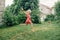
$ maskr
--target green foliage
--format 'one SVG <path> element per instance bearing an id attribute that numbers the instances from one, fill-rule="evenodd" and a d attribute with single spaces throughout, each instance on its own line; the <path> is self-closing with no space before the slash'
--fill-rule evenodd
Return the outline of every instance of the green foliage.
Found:
<path id="1" fill-rule="evenodd" d="M 4 12 L 3 20 L 4 19 L 3 21 L 5 25 L 10 26 L 17 24 L 18 24 L 18 17 L 14 15 L 10 12 L 10 7 L 7 7 L 5 11 Z"/>
<path id="2" fill-rule="evenodd" d="M 34 10 L 32 9 L 37 9 L 38 7 L 38 1 L 40 0 L 16 0 L 18 1 L 14 0 L 14 4 L 17 4 L 21 9 L 21 7 L 25 10 L 30 9 Z"/>
<path id="3" fill-rule="evenodd" d="M 36 11 L 40 9 L 35 9 L 37 10 L 32 10 L 31 17 L 33 23 L 41 23 L 40 20 L 40 16 L 39 18 L 40 14 L 40 11 Z"/>
<path id="4" fill-rule="evenodd" d="M 20 11 L 17 16 L 18 16 L 18 21 L 21 23 L 25 23 L 26 19 L 26 16 L 24 12 L 22 11 Z"/>
<path id="5" fill-rule="evenodd" d="M 33 10 L 32 11 L 32 16 L 31 14 L 32 18 L 32 22 L 35 23 L 39 23 L 39 17 L 37 16 L 39 12 L 38 5 L 38 0 L 14 0 L 13 4 L 10 6 L 6 7 L 6 8 L 4 12 L 4 18 L 3 16 L 4 21 L 3 19 L 5 25 L 9 26 L 16 25 L 21 23 L 25 23 L 26 17 L 25 13 L 21 10 L 22 7 L 24 10 L 25 11 L 29 9 Z M 37 9 L 37 10 L 36 11 L 36 9 Z"/>
<path id="6" fill-rule="evenodd" d="M 60 21 L 60 1 L 59 1 L 55 4 L 55 8 L 56 18 L 59 23 Z"/>
<path id="7" fill-rule="evenodd" d="M 52 15 L 47 15 L 46 19 L 44 20 L 47 21 L 54 21 L 55 17 L 55 16 L 51 14 Z"/>
<path id="8" fill-rule="evenodd" d="M 40 0 L 16 0 L 18 1 L 14 0 L 14 4 L 21 7 L 18 7 L 18 9 L 21 8 L 19 9 L 23 8 L 25 10 L 31 9 L 32 11 L 32 16 L 31 14 L 32 22 L 35 23 L 39 23 L 39 16 L 36 16 L 40 13 L 38 7 L 39 9 L 38 5 L 38 1 Z M 16 13 L 16 12 L 15 11 L 15 13 Z M 24 17 L 24 19 L 25 19 L 25 18 Z"/>
<path id="9" fill-rule="evenodd" d="M 38 0 L 16 0 L 12 1 L 14 2 L 11 6 L 11 12 L 13 12 L 13 14 L 18 14 L 18 13 L 21 9 L 22 8 L 25 10 L 31 9 L 31 10 L 39 8 L 38 7 Z"/>
<path id="10" fill-rule="evenodd" d="M 24 23 L 26 19 L 26 18 L 25 14 L 21 11 L 19 11 L 18 15 L 15 15 L 9 11 L 10 9 L 8 6 L 4 12 L 3 20 L 4 19 L 3 21 L 5 25 L 9 26 L 16 25 L 22 23 Z"/>

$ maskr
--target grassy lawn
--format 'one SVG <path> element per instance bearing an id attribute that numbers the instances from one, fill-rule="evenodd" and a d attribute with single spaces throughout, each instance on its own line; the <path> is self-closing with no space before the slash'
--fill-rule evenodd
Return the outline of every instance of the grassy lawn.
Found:
<path id="1" fill-rule="evenodd" d="M 51 23 L 52 24 L 45 23 L 41 23 L 43 24 L 34 24 L 32 29 L 30 26 L 31 25 L 18 25 L 11 27 L 4 28 L 0 29 L 0 40 L 60 40 L 60 28 L 57 24 Z"/>

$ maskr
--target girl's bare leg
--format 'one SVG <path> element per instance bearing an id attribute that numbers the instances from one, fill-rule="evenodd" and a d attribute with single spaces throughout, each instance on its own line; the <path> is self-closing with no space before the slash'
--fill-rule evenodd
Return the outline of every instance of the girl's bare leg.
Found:
<path id="1" fill-rule="evenodd" d="M 31 28 L 33 28 L 33 23 L 29 24 L 31 25 Z"/>

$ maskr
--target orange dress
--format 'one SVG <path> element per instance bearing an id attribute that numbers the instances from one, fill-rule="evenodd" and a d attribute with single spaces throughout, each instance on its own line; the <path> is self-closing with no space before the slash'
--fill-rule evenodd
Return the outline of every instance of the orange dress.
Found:
<path id="1" fill-rule="evenodd" d="M 27 18 L 25 23 L 27 24 L 31 24 L 32 23 L 31 18 L 29 13 L 27 13 L 26 16 Z"/>

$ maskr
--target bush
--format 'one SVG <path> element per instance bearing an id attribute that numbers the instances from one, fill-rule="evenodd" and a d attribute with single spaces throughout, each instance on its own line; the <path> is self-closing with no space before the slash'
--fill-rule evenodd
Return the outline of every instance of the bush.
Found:
<path id="1" fill-rule="evenodd" d="M 32 10 L 31 17 L 32 22 L 35 23 L 40 23 L 40 21 L 39 18 L 40 20 L 39 13 L 41 12 L 37 11 L 39 9 L 35 10 Z M 18 14 L 18 19 L 20 23 L 25 23 L 26 19 L 26 14 L 22 11 L 21 10 Z"/>
<path id="2" fill-rule="evenodd" d="M 19 11 L 18 15 L 15 15 L 9 11 L 9 10 L 8 6 L 4 12 L 3 20 L 4 19 L 3 21 L 5 25 L 9 26 L 16 25 L 22 23 L 24 23 L 26 19 L 25 13 L 24 13 L 21 11 Z"/>
<path id="3" fill-rule="evenodd" d="M 52 15 L 47 15 L 46 19 L 44 20 L 47 21 L 54 21 L 55 17 L 55 16 L 51 14 Z"/>
<path id="4" fill-rule="evenodd" d="M 57 24 L 59 22 L 60 24 L 60 1 L 58 1 L 55 5 L 55 10 L 56 18 Z"/>
<path id="5" fill-rule="evenodd" d="M 32 10 L 31 17 L 32 22 L 35 23 L 40 23 L 40 21 L 39 18 L 40 20 L 39 13 L 41 12 L 37 11 L 38 9 L 34 10 Z M 21 10 L 18 14 L 18 18 L 20 23 L 25 23 L 26 19 L 26 14 L 22 11 Z"/>
<path id="6" fill-rule="evenodd" d="M 21 23 L 25 23 L 26 19 L 26 16 L 24 12 L 22 11 L 20 11 L 17 16 L 18 16 L 18 21 Z"/>
<path id="7" fill-rule="evenodd" d="M 39 18 L 40 14 L 40 11 L 36 11 L 40 9 L 35 9 L 37 10 L 32 10 L 31 17 L 33 23 L 41 23 L 40 20 L 40 16 Z"/>
<path id="8" fill-rule="evenodd" d="M 18 20 L 17 22 L 18 19 L 19 18 L 11 13 L 10 14 L 8 10 L 7 9 L 4 13 L 3 19 L 5 19 L 3 21 L 5 25 L 10 26 L 17 24 L 18 24 Z"/>
<path id="9" fill-rule="evenodd" d="M 10 6 L 9 6 L 5 9 L 3 18 L 4 20 L 3 21 L 5 25 L 9 26 L 16 25 L 21 23 L 25 23 L 26 19 L 25 13 L 22 11 L 21 10 L 23 7 L 24 11 L 25 11 L 29 9 L 33 10 L 32 11 L 31 18 L 32 18 L 32 22 L 35 23 L 39 23 L 39 16 L 38 18 L 39 13 L 38 15 L 39 12 L 38 7 L 39 9 L 38 4 L 38 0 L 34 1 L 36 0 L 29 0 L 31 1 L 27 0 L 16 0 L 18 1 L 14 0 L 14 3 Z M 37 10 L 36 11 L 36 9 L 37 9 Z"/>
<path id="10" fill-rule="evenodd" d="M 14 14 L 5 13 L 4 15 L 4 19 L 3 17 L 4 21 L 3 19 L 5 25 L 10 26 L 19 24 L 18 21 L 18 16 L 12 15 Z"/>
<path id="11" fill-rule="evenodd" d="M 3 20 L 4 19 L 3 21 L 5 25 L 10 26 L 16 25 L 21 23 L 25 23 L 26 19 L 26 14 L 22 11 L 20 10 L 17 15 L 12 13 L 10 9 L 10 7 L 7 7 L 4 12 Z M 39 18 L 40 20 L 39 13 L 41 12 L 37 11 L 39 9 L 36 10 L 32 10 L 31 17 L 33 23 L 40 23 L 40 21 Z"/>

